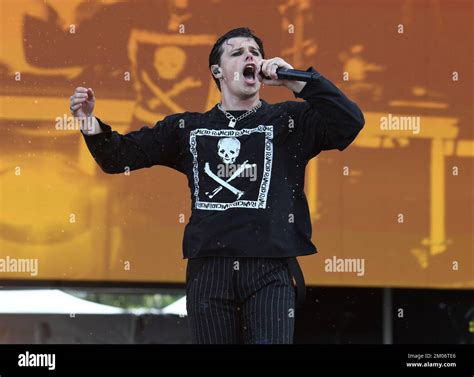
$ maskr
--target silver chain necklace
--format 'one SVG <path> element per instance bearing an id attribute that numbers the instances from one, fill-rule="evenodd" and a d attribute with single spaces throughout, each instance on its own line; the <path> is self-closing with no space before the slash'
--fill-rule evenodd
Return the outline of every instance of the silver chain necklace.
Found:
<path id="1" fill-rule="evenodd" d="M 231 114 L 223 109 L 221 102 L 220 104 L 219 102 L 218 107 L 230 121 L 228 125 L 229 127 L 234 128 L 236 124 L 237 121 L 241 120 L 251 114 L 256 112 L 261 106 L 262 105 L 262 101 L 260 100 L 258 104 L 251 109 L 249 110 L 245 113 L 236 118 Z"/>

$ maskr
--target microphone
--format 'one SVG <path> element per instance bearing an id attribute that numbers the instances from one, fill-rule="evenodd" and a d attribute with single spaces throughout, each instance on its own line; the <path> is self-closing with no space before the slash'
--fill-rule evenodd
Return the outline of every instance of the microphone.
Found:
<path id="1" fill-rule="evenodd" d="M 278 74 L 278 79 L 282 79 L 298 81 L 302 81 L 306 82 L 311 81 L 318 79 L 321 75 L 320 73 L 316 72 L 310 72 L 292 69 L 283 68 L 279 68 L 276 70 L 277 76 Z"/>
<path id="2" fill-rule="evenodd" d="M 292 69 L 282 68 L 277 68 L 276 72 L 278 76 L 278 79 L 309 82 L 317 79 L 322 75 L 317 72 L 310 72 Z M 271 78 L 261 75 L 267 79 L 271 79 Z"/>

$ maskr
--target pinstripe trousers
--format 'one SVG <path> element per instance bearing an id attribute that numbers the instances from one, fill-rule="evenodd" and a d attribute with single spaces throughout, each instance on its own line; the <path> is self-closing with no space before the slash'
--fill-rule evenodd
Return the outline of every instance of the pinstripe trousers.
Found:
<path id="1" fill-rule="evenodd" d="M 203 344 L 289 344 L 293 343 L 295 302 L 295 291 L 286 258 L 213 257 L 189 259 L 186 274 L 187 311 L 190 322 L 192 343 Z"/>

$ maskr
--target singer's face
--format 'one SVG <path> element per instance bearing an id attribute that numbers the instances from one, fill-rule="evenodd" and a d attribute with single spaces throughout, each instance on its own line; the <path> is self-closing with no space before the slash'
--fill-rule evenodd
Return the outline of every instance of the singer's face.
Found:
<path id="1" fill-rule="evenodd" d="M 259 47 L 253 38 L 241 37 L 235 37 L 226 41 L 222 46 L 224 50 L 219 63 L 223 73 L 223 81 L 221 81 L 221 90 L 225 90 L 224 85 L 230 93 L 240 98 L 250 97 L 259 91 L 262 79 L 259 74 L 262 57 Z"/>

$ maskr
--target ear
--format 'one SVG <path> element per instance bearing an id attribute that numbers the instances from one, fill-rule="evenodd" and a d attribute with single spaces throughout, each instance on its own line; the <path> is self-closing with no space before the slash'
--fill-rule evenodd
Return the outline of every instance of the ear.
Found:
<path id="1" fill-rule="evenodd" d="M 222 75 L 220 67 L 216 64 L 214 65 L 212 65 L 211 68 L 212 73 L 214 76 L 214 77 L 218 79 L 222 77 Z"/>

